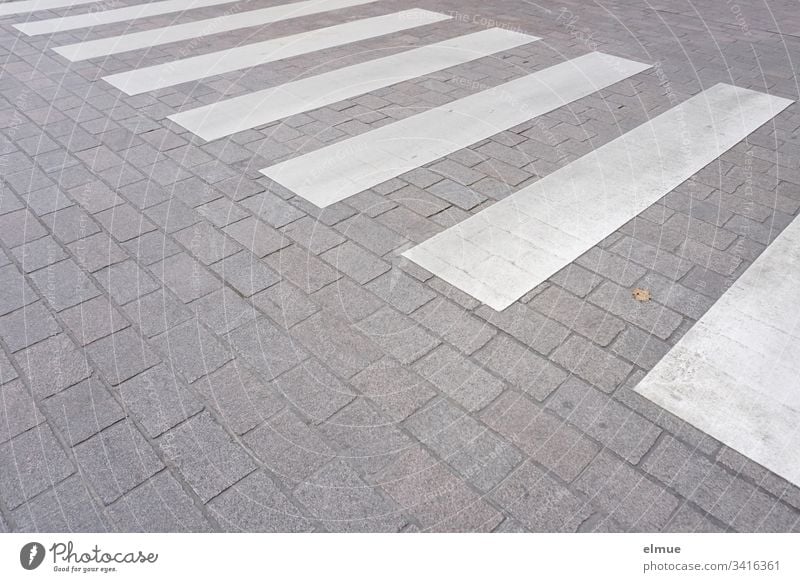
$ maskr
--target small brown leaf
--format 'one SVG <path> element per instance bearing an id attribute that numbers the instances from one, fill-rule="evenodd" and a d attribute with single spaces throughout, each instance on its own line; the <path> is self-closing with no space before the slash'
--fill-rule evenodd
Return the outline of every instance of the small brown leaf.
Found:
<path id="1" fill-rule="evenodd" d="M 641 288 L 635 288 L 632 293 L 633 298 L 638 301 L 643 302 L 651 301 L 651 294 L 649 290 Z"/>

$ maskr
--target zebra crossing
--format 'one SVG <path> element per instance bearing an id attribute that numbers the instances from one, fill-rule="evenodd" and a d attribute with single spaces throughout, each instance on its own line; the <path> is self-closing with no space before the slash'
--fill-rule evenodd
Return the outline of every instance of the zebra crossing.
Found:
<path id="1" fill-rule="evenodd" d="M 451 19 L 451 16 L 420 9 L 419 8 L 345 23 L 288 36 L 240 46 L 233 48 L 107 76 L 102 79 L 129 95 L 134 95 L 230 72 L 342 45 L 373 38 Z"/>
<path id="2" fill-rule="evenodd" d="M 719 84 L 699 94 L 522 190 L 406 252 L 404 256 L 498 311 L 503 310 L 603 240 L 791 104 L 789 100 L 723 84 Z"/>
<path id="3" fill-rule="evenodd" d="M 715 85 L 403 253 L 404 257 L 495 310 L 502 311 L 589 250 L 788 107 L 792 101 L 726 84 Z M 793 302 L 800 279 L 800 227 L 795 221 L 638 385 L 637 392 L 796 484 L 800 484 L 800 391 L 797 386 L 798 320 Z M 262 169 L 260 173 L 319 208 L 327 207 L 650 69 L 650 65 L 594 51 L 406 117 Z M 167 118 L 203 139 L 211 141 L 537 41 L 536 36 L 490 28 L 432 43 L 173 114 Z M 127 95 L 137 95 L 447 21 L 458 31 L 459 21 L 451 15 L 415 8 L 351 21 L 108 75 L 101 79 Z M 369 4 L 380 0 L 305 0 L 51 48 L 68 62 L 76 62 Z M 15 24 L 20 33 L 33 36 L 80 29 L 232 3 L 236 0 L 161 0 L 153 2 Z M 0 5 L 0 16 L 90 4 L 95 0 L 26 0 Z"/>

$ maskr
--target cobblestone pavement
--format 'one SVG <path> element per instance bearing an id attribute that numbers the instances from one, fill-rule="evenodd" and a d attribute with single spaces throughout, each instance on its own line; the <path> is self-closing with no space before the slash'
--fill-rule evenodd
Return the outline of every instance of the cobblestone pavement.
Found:
<path id="1" fill-rule="evenodd" d="M 795 0 L 735 2 L 676 0 L 542 3 L 513 0 L 401 0 L 377 2 L 74 63 L 51 51 L 53 47 L 280 4 L 269 0 L 254 0 L 39 36 L 26 36 L 12 24 L 92 10 L 87 5 L 0 18 L 0 143 L 3 179 L 0 216 L 0 531 L 800 531 L 800 489 L 634 393 L 633 388 L 800 210 L 800 107 L 794 104 L 582 257 L 502 312 L 491 309 L 401 257 L 401 253 L 720 81 L 797 100 L 800 18 Z M 259 169 L 595 50 L 655 65 L 644 72 L 321 210 L 261 175 Z M 207 143 L 166 118 L 183 110 L 493 26 L 525 32 L 542 40 Z M 99 79 L 106 75 L 413 7 L 455 15 L 453 19 L 131 97 Z M 654 300 L 642 305 L 629 297 L 634 287 L 650 289 Z M 117 7 L 137 3 L 125 0 L 92 6 Z"/>

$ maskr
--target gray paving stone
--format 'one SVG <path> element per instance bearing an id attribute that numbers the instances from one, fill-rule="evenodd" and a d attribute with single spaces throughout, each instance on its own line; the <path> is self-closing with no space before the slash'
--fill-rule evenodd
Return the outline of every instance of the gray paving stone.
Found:
<path id="1" fill-rule="evenodd" d="M 311 296 L 325 311 L 343 321 L 348 322 L 356 322 L 372 314 L 384 305 L 382 301 L 361 286 L 354 283 L 346 278 L 341 278 L 336 281 L 320 289 Z"/>
<path id="2" fill-rule="evenodd" d="M 22 275 L 13 264 L 0 267 L 0 315 L 4 315 L 33 302 L 38 299 L 37 295 L 27 283 Z"/>
<path id="3" fill-rule="evenodd" d="M 38 302 L 25 306 L 4 316 L 0 316 L 0 335 L 10 351 L 14 352 L 34 344 L 42 340 L 57 334 L 62 330 L 55 319 L 51 316 L 42 302 Z"/>
<path id="4" fill-rule="evenodd" d="M 231 200 L 227 198 L 218 198 L 196 208 L 196 211 L 209 221 L 215 226 L 221 228 L 234 224 L 249 216 L 245 211 L 240 208 Z"/>
<path id="5" fill-rule="evenodd" d="M 343 460 L 335 460 L 321 469 L 294 490 L 294 496 L 322 523 L 326 530 L 333 532 L 398 532 L 406 522 L 397 506 L 386 498 L 378 489 L 367 485 Z"/>
<path id="6" fill-rule="evenodd" d="M 656 531 L 664 526 L 680 502 L 678 498 L 622 461 L 605 452 L 601 452 L 575 482 L 575 486 L 590 498 L 590 502 L 621 524 L 633 530 L 644 531 Z"/>
<path id="7" fill-rule="evenodd" d="M 484 345 L 495 335 L 496 331 L 492 326 L 475 317 L 467 310 L 443 298 L 438 298 L 429 302 L 413 313 L 412 317 L 433 333 L 444 338 L 447 342 L 468 355 L 473 353 Z"/>
<path id="8" fill-rule="evenodd" d="M 541 402 L 567 378 L 568 374 L 505 334 L 501 334 L 496 336 L 475 354 L 475 359 L 482 365 L 507 381 L 513 386 L 529 394 Z"/>
<path id="9" fill-rule="evenodd" d="M 222 287 L 221 283 L 214 277 L 198 262 L 185 253 L 179 253 L 163 260 L 153 265 L 152 269 L 165 285 L 171 289 L 182 302 L 188 303 Z"/>
<path id="10" fill-rule="evenodd" d="M 283 331 L 270 321 L 265 318 L 261 318 L 252 323 L 241 327 L 227 335 L 227 339 L 234 350 L 257 371 L 266 379 L 272 379 L 296 366 L 308 357 L 306 350 Z"/>
<path id="11" fill-rule="evenodd" d="M 492 494 L 492 498 L 498 503 L 528 530 L 535 532 L 575 532 L 580 525 L 593 511 L 566 488 L 542 470 L 529 462 L 519 469 Z"/>
<path id="12" fill-rule="evenodd" d="M 26 209 L 22 209 L 11 213 L 0 215 L 0 242 L 11 248 L 33 241 L 46 235 L 47 231 L 32 214 Z"/>
<path id="13" fill-rule="evenodd" d="M 0 386 L 0 401 L 4 404 L 0 408 L 0 443 L 3 443 L 32 428 L 44 420 L 37 407 L 32 396 L 19 380 L 12 380 Z M 4 375 L 3 382 L 8 379 Z"/>
<path id="14" fill-rule="evenodd" d="M 320 254 L 344 242 L 345 238 L 335 231 L 318 221 L 308 217 L 304 217 L 289 224 L 283 230 L 284 234 L 291 240 L 315 254 Z"/>
<path id="15" fill-rule="evenodd" d="M 337 224 L 335 228 L 348 239 L 357 243 L 379 256 L 384 256 L 389 252 L 399 247 L 406 242 L 404 237 L 363 214 L 359 214 Z"/>
<path id="16" fill-rule="evenodd" d="M 17 247 L 13 249 L 12 253 L 20 264 L 25 273 L 30 273 L 39 269 L 55 263 L 67 258 L 67 255 L 59 244 L 50 236 L 45 236 Z"/>
<path id="17" fill-rule="evenodd" d="M 174 465 L 195 493 L 206 503 L 256 468 L 255 464 L 242 446 L 232 440 L 206 411 L 196 416 L 160 437 L 158 441 L 160 450 Z"/>
<path id="18" fill-rule="evenodd" d="M 281 375 L 272 382 L 276 390 L 290 403 L 305 416 L 315 422 L 322 422 L 353 400 L 356 396 L 350 388 L 325 369 L 315 358 L 309 358 L 295 368 Z"/>
<path id="19" fill-rule="evenodd" d="M 624 329 L 625 325 L 621 320 L 609 313 L 598 308 L 584 299 L 580 299 L 553 285 L 534 297 L 529 304 L 544 315 L 555 320 L 600 345 L 605 347 Z"/>
<path id="20" fill-rule="evenodd" d="M 203 376 L 217 369 L 232 358 L 229 349 L 218 341 L 216 337 L 201 326 L 197 320 L 193 319 L 180 324 L 153 338 L 152 345 L 162 354 L 164 361 L 170 365 L 173 371 L 177 371 L 190 383 Z"/>
<path id="21" fill-rule="evenodd" d="M 374 279 L 366 285 L 367 289 L 394 307 L 402 313 L 407 315 L 416 310 L 436 297 L 435 293 L 416 280 L 404 273 L 399 269 L 395 268 Z"/>
<path id="22" fill-rule="evenodd" d="M 309 476 L 333 458 L 333 452 L 317 429 L 308 426 L 294 413 L 287 409 L 277 414 L 255 429 L 244 436 L 244 441 L 266 467 L 286 483 L 305 481 Z"/>
<path id="23" fill-rule="evenodd" d="M 409 438 L 399 430 L 390 419 L 364 398 L 358 398 L 340 411 L 319 427 L 320 432 L 326 437 L 331 447 L 338 452 L 338 456 L 347 458 L 349 463 L 364 475 L 373 475 L 382 469 L 412 444 Z"/>
<path id="24" fill-rule="evenodd" d="M 242 206 L 248 209 L 257 217 L 263 220 L 275 228 L 280 228 L 302 217 L 303 213 L 274 194 L 269 192 L 262 192 L 241 202 Z"/>
<path id="25" fill-rule="evenodd" d="M 425 531 L 490 531 L 500 523 L 502 517 L 442 464 L 431 456 L 417 448 L 412 448 L 406 452 L 379 476 L 378 480 L 383 488 L 405 512 L 413 516 Z"/>
<path id="26" fill-rule="evenodd" d="M 243 434 L 254 428 L 284 408 L 286 403 L 272 382 L 268 382 L 235 360 L 196 382 L 191 385 L 204 399 L 207 405 L 216 411 L 225 424 L 236 434 Z"/>
<path id="27" fill-rule="evenodd" d="M 278 252 L 271 255 L 266 259 L 267 264 L 284 279 L 290 281 L 306 293 L 312 293 L 340 278 L 335 270 L 312 254 L 292 244 Z"/>
<path id="28" fill-rule="evenodd" d="M 449 179 L 445 179 L 435 184 L 427 189 L 428 192 L 447 202 L 465 210 L 471 210 L 486 200 L 486 197 L 475 190 Z"/>
<path id="29" fill-rule="evenodd" d="M 556 350 L 553 355 L 553 360 L 567 370 L 576 374 L 606 392 L 613 392 L 625 379 L 632 369 L 632 365 L 626 363 L 578 336 L 573 335 Z"/>
<path id="30" fill-rule="evenodd" d="M 73 335 L 81 345 L 86 345 L 129 326 L 129 324 L 118 310 L 110 304 L 106 298 L 101 296 L 86 301 L 62 312 L 61 318 L 65 326 L 70 329 Z"/>
<path id="31" fill-rule="evenodd" d="M 102 510 L 92 498 L 80 477 L 74 475 L 16 509 L 12 514 L 16 525 L 16 531 L 21 532 L 105 533 L 108 528 L 102 516 Z"/>
<path id="32" fill-rule="evenodd" d="M 65 334 L 59 334 L 16 353 L 14 357 L 28 382 L 33 392 L 37 397 L 42 398 L 52 395 L 88 377 L 91 373 L 91 368 L 84 355 Z"/>
<path id="33" fill-rule="evenodd" d="M 106 381 L 115 386 L 159 362 L 159 358 L 146 344 L 143 338 L 136 333 L 132 328 L 128 328 L 98 340 L 86 347 L 86 351 Z"/>
<path id="34" fill-rule="evenodd" d="M 237 243 L 220 233 L 217 229 L 207 222 L 200 222 L 192 226 L 174 233 L 174 238 L 187 249 L 195 257 L 205 265 L 215 263 L 238 252 L 241 248 Z"/>
<path id="35" fill-rule="evenodd" d="M 489 323 L 496 326 L 521 342 L 542 354 L 548 354 L 557 346 L 561 345 L 569 333 L 568 329 L 556 321 L 550 320 L 520 303 L 516 303 L 502 312 L 497 312 L 486 306 L 482 306 L 474 312 Z"/>
<path id="36" fill-rule="evenodd" d="M 105 504 L 111 503 L 162 469 L 164 465 L 154 451 L 130 421 L 126 420 L 117 423 L 74 448 L 75 457 L 81 469 L 81 473 L 90 484 Z"/>
<path id="37" fill-rule="evenodd" d="M 663 342 L 651 334 L 633 327 L 630 327 L 624 331 L 614 343 L 611 349 L 617 354 L 638 366 L 646 370 L 650 369 L 669 351 L 670 347 L 666 342 Z"/>
<path id="38" fill-rule="evenodd" d="M 0 496 L 6 508 L 13 510 L 38 494 L 63 480 L 74 472 L 73 466 L 47 424 L 42 424 L 18 435 L 4 444 L 0 445 L 0 464 L 5 468 L 0 474 Z"/>
<path id="39" fill-rule="evenodd" d="M 272 480 L 263 471 L 256 471 L 234 485 L 208 504 L 209 511 L 225 530 L 237 532 L 306 532 L 315 530 L 315 524 L 303 515 L 299 509 L 289 501 Z"/>
<path id="40" fill-rule="evenodd" d="M 476 411 L 483 408 L 503 391 L 504 387 L 502 381 L 496 378 L 448 346 L 443 345 L 426 356 L 414 365 L 414 369 L 440 390 L 446 393 L 469 411 Z"/>
<path id="41" fill-rule="evenodd" d="M 295 326 L 291 331 L 291 336 L 295 338 L 320 360 L 328 366 L 341 378 L 350 378 L 370 364 L 382 358 L 384 354 L 376 345 L 354 327 L 324 312 L 320 312 Z"/>
<path id="42" fill-rule="evenodd" d="M 168 329 L 191 318 L 193 313 L 182 304 L 174 299 L 163 288 L 126 304 L 123 309 L 127 316 L 138 326 L 145 337 L 151 337 L 162 333 Z"/>
<path id="43" fill-rule="evenodd" d="M 213 264 L 211 269 L 219 275 L 222 279 L 245 297 L 249 297 L 280 281 L 282 277 L 272 269 L 264 264 L 256 257 L 248 251 L 242 251 Z"/>
<path id="44" fill-rule="evenodd" d="M 667 339 L 678 327 L 682 320 L 680 315 L 653 301 L 644 302 L 635 300 L 632 296 L 630 290 L 621 287 L 610 282 L 606 282 L 599 287 L 588 297 L 591 302 L 638 326 L 662 339 Z"/>
<path id="45" fill-rule="evenodd" d="M 219 335 L 223 335 L 245 324 L 250 322 L 258 316 L 258 312 L 252 304 L 244 299 L 229 288 L 223 288 L 207 295 L 193 302 L 190 306 L 197 318 L 211 328 L 212 332 Z"/>
<path id="46" fill-rule="evenodd" d="M 68 195 L 86 210 L 89 214 L 94 214 L 118 205 L 124 202 L 118 195 L 107 186 L 99 180 L 94 180 L 80 186 L 68 190 Z"/>
<path id="47" fill-rule="evenodd" d="M 353 242 L 349 241 L 322 254 L 321 257 L 341 272 L 347 275 L 358 283 L 363 285 L 391 269 L 390 265 L 373 254 Z"/>
<path id="48" fill-rule="evenodd" d="M 423 406 L 437 394 L 427 381 L 407 367 L 392 359 L 385 358 L 370 365 L 351 379 L 351 385 L 377 405 L 379 409 L 396 421 L 401 421 Z"/>
<path id="49" fill-rule="evenodd" d="M 76 241 L 67 246 L 73 254 L 78 263 L 86 270 L 90 272 L 94 272 L 100 269 L 120 262 L 128 258 L 128 255 L 123 251 L 121 247 L 111 240 L 107 234 L 99 232 Z M 133 255 L 138 257 L 138 252 Z"/>
<path id="50" fill-rule="evenodd" d="M 655 300 L 680 313 L 693 319 L 699 319 L 710 307 L 714 303 L 711 299 L 680 284 L 650 272 L 642 279 L 641 284 L 644 288 L 650 290 Z"/>
<path id="51" fill-rule="evenodd" d="M 298 288 L 287 281 L 282 281 L 258 293 L 251 298 L 252 305 L 283 327 L 287 329 L 306 319 L 318 311 L 320 307 Z"/>
<path id="52" fill-rule="evenodd" d="M 180 379 L 166 365 L 160 365 L 143 372 L 120 384 L 118 388 L 122 404 L 126 412 L 139 422 L 150 437 L 156 437 L 200 411 L 203 405 Z"/>
<path id="53" fill-rule="evenodd" d="M 43 402 L 42 406 L 51 422 L 69 445 L 73 446 L 83 441 L 125 417 L 125 413 L 113 398 L 105 386 L 95 377 L 91 377 L 48 398 Z"/>
<path id="54" fill-rule="evenodd" d="M 534 460 L 567 481 L 574 480 L 601 449 L 581 433 L 554 416 L 547 413 L 523 396 L 512 392 L 506 392 L 494 402 L 481 414 L 481 418 L 487 425 L 521 449 Z"/>
<path id="55" fill-rule="evenodd" d="M 144 210 L 145 215 L 154 223 L 168 233 L 172 233 L 181 230 L 198 222 L 202 218 L 199 214 L 188 206 L 176 199 L 170 199 L 159 204 L 149 207 Z"/>
<path id="56" fill-rule="evenodd" d="M 224 232 L 250 251 L 257 257 L 262 258 L 290 245 L 291 240 L 278 230 L 254 217 L 249 216 L 241 220 L 230 224 L 224 228 Z"/>
<path id="57" fill-rule="evenodd" d="M 404 316 L 388 307 L 384 307 L 357 324 L 357 328 L 384 350 L 388 354 L 398 359 L 401 363 L 408 364 L 415 361 L 438 345 L 440 341 L 426 331 L 412 319 Z"/>
<path id="58" fill-rule="evenodd" d="M 96 214 L 95 217 L 118 242 L 124 242 L 130 240 L 154 230 L 156 227 L 137 210 L 129 204 L 123 204 Z"/>
<path id="59" fill-rule="evenodd" d="M 140 297 L 158 289 L 159 285 L 153 277 L 133 260 L 130 260 L 115 264 L 98 271 L 95 275 L 100 284 L 117 304 L 123 305 Z"/>
<path id="60" fill-rule="evenodd" d="M 41 218 L 51 231 L 53 235 L 64 244 L 69 244 L 84 238 L 100 232 L 100 228 L 89 216 L 89 215 L 76 205 L 56 211 Z"/>
<path id="61" fill-rule="evenodd" d="M 594 248 L 577 259 L 578 264 L 615 282 L 624 286 L 628 286 L 632 285 L 646 273 L 645 269 L 633 262 L 619 256 L 600 249 Z"/>
<path id="62" fill-rule="evenodd" d="M 707 514 L 697 510 L 684 502 L 678 508 L 673 516 L 663 529 L 664 532 L 687 533 L 722 533 L 726 530 L 709 518 Z"/>
<path id="63" fill-rule="evenodd" d="M 53 309 L 60 311 L 97 296 L 101 293 L 77 264 L 70 259 L 67 259 L 34 272 L 30 276 L 34 284 Z"/>
<path id="64" fill-rule="evenodd" d="M 198 508 L 194 504 L 192 499 L 168 471 L 162 471 L 109 506 L 107 510 L 114 530 L 123 533 L 136 532 L 147 533 L 162 532 L 166 533 L 183 532 L 211 532 L 213 527 Z"/>

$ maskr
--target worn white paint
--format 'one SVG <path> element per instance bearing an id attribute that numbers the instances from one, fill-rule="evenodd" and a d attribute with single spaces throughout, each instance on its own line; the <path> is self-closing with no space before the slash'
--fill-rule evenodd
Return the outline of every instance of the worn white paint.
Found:
<path id="1" fill-rule="evenodd" d="M 400 82 L 422 76 L 492 54 L 538 40 L 538 38 L 502 29 L 489 29 L 328 72 L 172 115 L 168 118 L 208 141 L 223 137 L 299 113 L 317 108 Z"/>
<path id="2" fill-rule="evenodd" d="M 104 80 L 126 93 L 132 95 L 243 69 L 320 50 L 402 31 L 452 18 L 446 15 L 419 9 L 413 9 L 387 15 L 363 19 L 283 37 L 192 57 L 103 77 Z"/>
<path id="3" fill-rule="evenodd" d="M 378 0 L 307 0 L 276 6 L 163 27 L 111 37 L 87 41 L 53 48 L 54 51 L 71 61 L 78 61 L 156 46 L 195 38 L 199 38 L 244 28 L 259 26 L 289 19 L 372 3 Z"/>
<path id="4" fill-rule="evenodd" d="M 54 33 L 64 31 L 91 27 L 101 25 L 178 12 L 199 8 L 233 3 L 239 0 L 163 0 L 108 10 L 87 12 L 87 13 L 29 22 L 13 25 L 19 30 L 29 36 Z"/>
<path id="5" fill-rule="evenodd" d="M 503 200 L 404 253 L 406 257 L 496 310 L 502 310 L 594 246 L 741 140 L 790 104 L 788 100 L 720 83 Z"/>
<path id="6" fill-rule="evenodd" d="M 800 308 L 800 221 L 794 220 L 733 285 L 651 371 L 634 389 L 672 413 L 800 487 Z"/>
<path id="7" fill-rule="evenodd" d="M 646 69 L 649 65 L 599 53 L 591 53 L 583 56 L 376 129 L 282 163 L 260 170 L 267 176 L 319 207 L 329 205 L 535 117 L 551 111 Z"/>
<path id="8" fill-rule="evenodd" d="M 100 2 L 102 0 L 21 0 L 23 1 L 8 2 L 0 4 L 0 17 L 10 15 L 70 7 Z"/>

